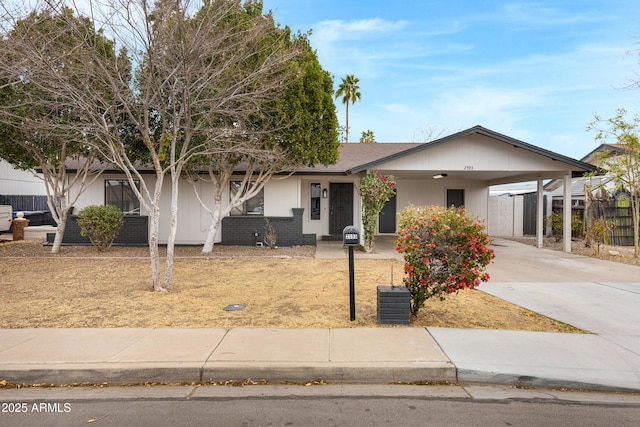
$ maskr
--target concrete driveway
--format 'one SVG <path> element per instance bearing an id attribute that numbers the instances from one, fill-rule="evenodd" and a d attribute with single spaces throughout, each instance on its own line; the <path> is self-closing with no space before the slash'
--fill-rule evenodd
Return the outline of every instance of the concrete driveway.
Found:
<path id="1" fill-rule="evenodd" d="M 547 282 L 552 283 L 575 282 L 609 282 L 632 283 L 640 282 L 640 267 L 607 261 L 546 249 L 539 249 L 532 246 L 494 237 L 492 247 L 497 254 L 493 264 L 486 269 L 491 275 L 491 282 Z"/>
<path id="2" fill-rule="evenodd" d="M 478 289 L 551 318 L 573 325 L 594 334 L 568 334 L 533 332 L 482 330 L 429 329 L 458 369 L 458 378 L 462 381 L 516 382 L 522 384 L 582 387 L 595 384 L 606 387 L 640 389 L 640 267 L 633 266 L 534 247 L 503 239 L 494 239 L 495 262 L 486 269 L 491 275 L 490 282 L 481 284 Z"/>
<path id="3" fill-rule="evenodd" d="M 640 335 L 640 267 L 596 259 L 544 249 L 540 249 L 503 239 L 495 239 L 494 246 L 496 253 L 495 262 L 486 269 L 491 275 L 491 280 L 478 288 L 483 291 L 549 317 L 578 327 L 594 333 L 631 336 Z"/>

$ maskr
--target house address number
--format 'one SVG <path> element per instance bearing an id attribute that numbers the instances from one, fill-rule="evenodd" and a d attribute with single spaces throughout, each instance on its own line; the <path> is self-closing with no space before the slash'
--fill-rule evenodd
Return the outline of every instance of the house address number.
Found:
<path id="1" fill-rule="evenodd" d="M 358 240 L 358 234 L 345 234 L 344 239 L 347 240 Z"/>
<path id="2" fill-rule="evenodd" d="M 464 168 L 464 170 L 472 170 L 475 168 L 471 165 L 465 165 Z"/>

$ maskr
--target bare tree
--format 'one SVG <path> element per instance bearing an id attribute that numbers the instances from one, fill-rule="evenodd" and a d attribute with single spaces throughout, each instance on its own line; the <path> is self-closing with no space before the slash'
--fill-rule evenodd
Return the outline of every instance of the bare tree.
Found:
<path id="1" fill-rule="evenodd" d="M 198 199 L 211 218 L 202 252 L 210 253 L 224 217 L 260 193 L 266 184 L 278 174 L 285 177 L 299 167 L 305 165 L 312 166 L 319 163 L 326 165 L 335 162 L 338 156 L 337 118 L 333 101 L 333 81 L 331 75 L 322 69 L 315 53 L 308 42 L 306 35 L 298 34 L 289 42 L 287 29 L 273 35 L 282 38 L 280 43 L 291 44 L 299 51 L 280 74 L 288 76 L 277 84 L 282 91 L 279 97 L 266 97 L 258 105 L 244 103 L 233 108 L 231 117 L 219 117 L 219 122 L 232 124 L 233 131 L 208 141 L 212 146 L 209 154 L 195 157 L 189 164 L 188 175 Z M 195 184 L 200 181 L 210 182 L 212 190 L 209 194 L 201 194 Z M 228 200 L 222 200 L 227 188 L 230 192 Z M 276 73 L 271 76 L 277 82 L 280 76 Z M 238 67 L 235 73 L 243 73 L 242 67 Z"/>
<path id="2" fill-rule="evenodd" d="M 145 0 L 117 0 L 106 5 L 88 0 L 92 20 L 81 20 L 82 25 L 99 27 L 98 33 L 111 37 L 120 54 L 104 59 L 105 46 L 95 37 L 84 37 L 76 49 L 94 53 L 83 61 L 91 65 L 92 79 L 66 83 L 60 97 L 84 112 L 79 120 L 66 123 L 68 129 L 81 130 L 92 137 L 86 141 L 125 173 L 150 220 L 149 237 L 153 290 L 165 291 L 170 287 L 178 213 L 178 183 L 186 163 L 193 157 L 245 152 L 246 134 L 240 124 L 261 119 L 257 113 L 265 102 L 275 102 L 287 77 L 285 63 L 297 54 L 293 46 L 284 43 L 280 31 L 269 17 L 261 14 L 261 3 L 256 1 L 222 0 L 191 1 L 187 0 L 161 0 L 152 4 Z M 164 278 L 160 280 L 159 235 L 160 204 L 165 176 L 170 180 L 170 222 Z M 77 20 L 68 19 L 66 25 L 48 35 L 52 39 L 65 32 L 82 33 Z M 235 145 L 215 144 L 217 140 L 229 141 L 234 134 L 242 136 Z M 48 8 L 64 16 L 57 4 L 49 2 Z M 44 79 L 57 82 L 56 73 L 52 70 Z M 144 171 L 152 171 L 154 180 L 145 179 Z"/>
<path id="3" fill-rule="evenodd" d="M 60 251 L 69 211 L 82 193 L 96 180 L 106 165 L 97 161 L 98 150 L 91 148 L 90 137 L 81 127 L 69 127 L 69 122 L 82 123 L 83 112 L 68 96 L 68 87 L 76 82 L 91 82 L 93 67 L 84 61 L 91 53 L 81 46 L 84 38 L 91 37 L 106 42 L 100 35 L 94 33 L 79 20 L 75 23 L 84 30 L 68 33 L 57 33 L 56 28 L 59 24 L 76 20 L 68 9 L 61 10 L 61 17 L 48 10 L 19 17 L 5 7 L 2 12 L 0 50 L 0 156 L 20 169 L 29 170 L 39 169 L 46 188 L 48 207 L 57 226 L 52 252 L 56 253 Z M 70 173 L 67 166 L 68 159 L 82 160 L 82 164 Z"/>
<path id="4" fill-rule="evenodd" d="M 415 142 L 429 142 L 434 141 L 440 138 L 444 135 L 444 129 L 439 129 L 433 126 L 426 126 L 416 131 L 415 130 L 412 141 Z"/>

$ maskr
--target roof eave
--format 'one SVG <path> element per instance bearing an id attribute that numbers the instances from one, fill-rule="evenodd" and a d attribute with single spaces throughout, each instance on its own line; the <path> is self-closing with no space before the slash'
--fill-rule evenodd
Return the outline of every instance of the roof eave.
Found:
<path id="1" fill-rule="evenodd" d="M 434 147 L 456 139 L 474 134 L 478 134 L 498 140 L 502 142 L 510 144 L 517 148 L 521 148 L 526 150 L 546 157 L 556 161 L 561 161 L 569 165 L 578 168 L 571 173 L 577 173 L 581 176 L 587 173 L 592 173 L 598 171 L 597 167 L 588 163 L 565 156 L 527 143 L 485 128 L 479 125 L 473 127 L 433 141 L 419 145 L 383 158 L 350 169 L 350 173 L 359 173 L 373 168 L 377 165 L 382 163 L 412 154 L 416 152 Z"/>

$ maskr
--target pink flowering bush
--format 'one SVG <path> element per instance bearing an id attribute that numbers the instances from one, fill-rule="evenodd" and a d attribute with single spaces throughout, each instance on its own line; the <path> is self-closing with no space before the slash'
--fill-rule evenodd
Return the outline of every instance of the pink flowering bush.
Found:
<path id="1" fill-rule="evenodd" d="M 376 173 L 370 173 L 361 178 L 358 189 L 362 200 L 362 215 L 364 242 L 365 250 L 368 252 L 372 250 L 378 216 L 384 205 L 392 196 L 395 191 L 395 181 L 393 175 L 379 175 Z"/>
<path id="2" fill-rule="evenodd" d="M 475 288 L 483 281 L 489 281 L 489 274 L 483 271 L 495 256 L 494 250 L 488 248 L 489 238 L 482 223 L 478 220 L 469 216 L 463 208 L 445 208 L 433 206 L 410 206 L 401 211 L 396 249 L 405 256 L 405 276 L 403 280 L 411 294 L 411 314 L 416 315 L 428 299 L 434 297 L 444 300 L 446 295 L 467 288 Z"/>

